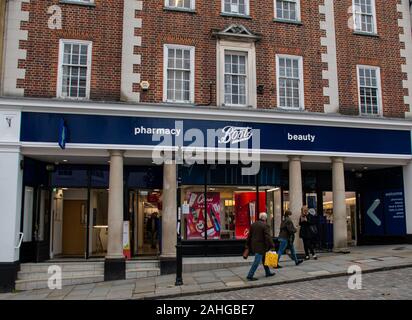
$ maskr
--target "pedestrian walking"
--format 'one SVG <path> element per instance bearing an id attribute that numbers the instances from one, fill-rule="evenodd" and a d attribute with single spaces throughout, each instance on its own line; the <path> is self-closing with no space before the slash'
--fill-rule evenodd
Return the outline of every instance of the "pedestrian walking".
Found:
<path id="1" fill-rule="evenodd" d="M 303 260 L 297 258 L 295 247 L 294 246 L 295 234 L 297 230 L 293 223 L 291 219 L 292 211 L 287 210 L 284 215 L 285 217 L 280 226 L 280 231 L 278 239 L 280 244 L 279 249 L 278 256 L 279 262 L 282 255 L 286 249 L 290 250 L 292 260 L 293 260 L 297 266 L 303 262 Z M 280 266 L 277 267 L 280 268 Z"/>
<path id="2" fill-rule="evenodd" d="M 146 226 L 149 236 L 151 243 L 151 248 L 156 250 L 158 241 L 159 235 L 159 231 L 160 221 L 158 217 L 158 212 L 153 212 L 149 218 L 148 218 Z"/>
<path id="3" fill-rule="evenodd" d="M 317 228 L 312 215 L 310 214 L 307 206 L 303 206 L 301 210 L 301 215 L 299 220 L 300 230 L 299 235 L 302 240 L 304 245 L 305 255 L 305 259 L 308 260 L 310 259 L 310 253 L 313 259 L 317 260 L 317 256 L 314 251 L 313 240 L 317 233 Z"/>
<path id="4" fill-rule="evenodd" d="M 267 213 L 259 213 L 259 220 L 255 222 L 251 225 L 247 239 L 246 245 L 246 249 L 255 254 L 254 261 L 246 278 L 250 281 L 255 281 L 257 280 L 254 275 L 260 263 L 264 266 L 266 277 L 270 277 L 276 275 L 271 272 L 269 267 L 264 265 L 265 255 L 269 250 L 275 248 L 275 245 L 270 235 L 270 229 L 267 223 Z"/>

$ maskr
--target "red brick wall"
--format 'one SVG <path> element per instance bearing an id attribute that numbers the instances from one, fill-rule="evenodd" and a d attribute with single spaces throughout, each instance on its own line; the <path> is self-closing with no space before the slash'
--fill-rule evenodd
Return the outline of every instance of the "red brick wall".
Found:
<path id="1" fill-rule="evenodd" d="M 321 52 L 320 41 L 321 33 L 319 25 L 319 1 L 302 1 L 302 26 L 277 22 L 273 22 L 274 12 L 273 0 L 251 1 L 250 14 L 252 19 L 221 17 L 221 0 L 211 0 L 207 1 L 196 1 L 196 14 L 190 13 L 167 11 L 163 10 L 163 1 L 144 1 L 143 12 L 138 15 L 143 17 L 143 29 L 139 31 L 142 36 L 142 65 L 136 69 L 140 72 L 142 80 L 148 80 L 151 84 L 151 89 L 141 94 L 141 102 L 161 102 L 163 97 L 163 45 L 167 43 L 196 46 L 195 60 L 195 102 L 202 105 L 210 103 L 210 86 L 212 82 L 212 105 L 216 105 L 216 40 L 211 37 L 212 29 L 223 29 L 233 23 L 243 24 L 253 32 L 262 35 L 262 40 L 256 44 L 257 74 L 257 85 L 264 85 L 264 95 L 257 95 L 258 107 L 263 108 L 272 108 L 276 106 L 276 63 L 275 54 L 280 53 L 302 55 L 304 60 L 305 105 L 307 110 L 323 112 L 324 101 L 323 97 Z"/>
<path id="2" fill-rule="evenodd" d="M 352 3 L 352 0 L 340 0 L 335 2 L 337 42 L 337 49 L 340 101 L 340 113 L 345 114 L 355 115 L 359 114 L 356 65 L 361 64 L 376 66 L 381 68 L 382 103 L 384 116 L 389 117 L 404 117 L 404 113 L 409 110 L 404 103 L 403 98 L 405 94 L 402 83 L 404 76 L 401 70 L 401 65 L 406 62 L 400 56 L 401 45 L 399 39 L 399 32 L 402 31 L 398 26 L 398 15 L 396 4 L 401 2 L 397 0 L 376 1 L 376 5 L 378 37 L 359 35 L 355 35 L 352 30 L 348 27 L 348 21 L 350 17 L 348 10 Z"/>
<path id="3" fill-rule="evenodd" d="M 28 40 L 20 44 L 21 48 L 27 49 L 27 60 L 19 62 L 21 66 L 26 68 L 26 80 L 20 81 L 19 86 L 25 89 L 25 96 L 34 97 L 56 97 L 57 74 L 59 39 L 65 39 L 88 40 L 93 42 L 92 53 L 92 68 L 90 98 L 97 100 L 120 100 L 120 90 L 121 68 L 123 14 L 123 0 L 95 0 L 95 7 L 59 3 L 59 0 L 37 1 L 32 1 L 28 4 L 24 4 L 24 9 L 30 12 L 29 22 L 22 25 L 22 29 L 28 30 Z M 52 30 L 48 28 L 48 21 L 50 16 L 47 12 L 48 7 L 52 5 L 59 5 L 62 10 L 63 21 L 61 30 Z"/>
<path id="4" fill-rule="evenodd" d="M 302 55 L 304 60 L 305 109 L 309 111 L 323 112 L 323 105 L 329 100 L 323 96 L 323 86 L 328 84 L 322 80 L 322 69 L 326 67 L 321 61 L 321 54 L 325 49 L 320 46 L 320 37 L 324 35 L 319 26 L 320 19 L 319 6 L 324 1 L 301 1 L 302 25 L 273 22 L 273 0 L 251 1 L 250 14 L 252 19 L 221 17 L 221 0 L 196 1 L 196 13 L 165 11 L 163 7 L 164 0 L 151 1 L 143 0 L 143 12 L 136 12 L 136 16 L 143 19 L 143 29 L 136 29 L 136 35 L 142 36 L 142 47 L 136 48 L 136 53 L 142 53 L 142 64 L 135 66 L 135 72 L 141 73 L 141 79 L 150 81 L 151 85 L 149 92 L 141 92 L 141 102 L 162 103 L 163 93 L 163 45 L 167 43 L 196 46 L 195 103 L 216 105 L 216 40 L 211 37 L 212 29 L 222 29 L 233 23 L 243 24 L 253 32 L 261 35 L 262 39 L 256 44 L 257 68 L 257 85 L 264 85 L 264 93 L 257 96 L 258 108 L 273 108 L 277 105 L 275 54 L 280 53 Z M 55 97 L 56 93 L 59 38 L 93 40 L 91 99 L 120 101 L 123 0 L 96 0 L 96 7 L 62 4 L 57 0 L 43 1 L 32 1 L 23 8 L 30 12 L 30 21 L 21 26 L 29 31 L 28 40 L 20 44 L 23 49 L 27 49 L 27 60 L 20 62 L 20 67 L 26 67 L 26 79 L 19 82 L 19 87 L 25 88 L 25 95 L 32 97 Z M 400 56 L 399 30 L 397 22 L 398 16 L 396 5 L 400 0 L 377 1 L 378 37 L 354 35 L 348 26 L 349 12 L 352 0 L 335 1 L 340 101 L 340 113 L 355 115 L 359 113 L 356 68 L 357 63 L 381 66 L 384 115 L 390 117 L 403 117 L 408 108 L 403 103 L 404 90 L 402 86 L 404 75 L 401 71 L 403 60 Z M 57 3 L 63 10 L 63 30 L 50 30 L 47 26 L 48 19 L 47 8 Z M 133 88 L 138 92 L 141 88 L 136 84 Z"/>

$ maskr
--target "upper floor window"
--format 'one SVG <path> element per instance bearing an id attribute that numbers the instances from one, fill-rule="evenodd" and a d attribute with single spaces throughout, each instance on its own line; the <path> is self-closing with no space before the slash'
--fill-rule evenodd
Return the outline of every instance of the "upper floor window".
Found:
<path id="1" fill-rule="evenodd" d="M 165 0 L 165 5 L 167 8 L 180 9 L 194 9 L 195 7 L 195 0 Z"/>
<path id="2" fill-rule="evenodd" d="M 358 85 L 359 95 L 360 113 L 363 115 L 379 115 L 381 112 L 381 99 L 380 76 L 380 67 L 362 66 L 358 66 Z"/>
<path id="3" fill-rule="evenodd" d="M 355 31 L 368 33 L 375 34 L 376 32 L 376 15 L 375 0 L 353 0 L 354 11 L 354 17 Z"/>
<path id="4" fill-rule="evenodd" d="M 222 10 L 224 13 L 242 15 L 249 15 L 249 0 L 222 0 Z"/>
<path id="5" fill-rule="evenodd" d="M 275 9 L 275 18 L 277 19 L 291 21 L 300 21 L 300 0 L 275 0 L 276 4 Z"/>
<path id="6" fill-rule="evenodd" d="M 164 45 L 164 102 L 194 103 L 194 47 L 175 45 Z"/>
<path id="7" fill-rule="evenodd" d="M 297 110 L 304 109 L 304 97 L 303 74 L 303 57 L 286 55 L 277 55 L 276 59 L 277 63 L 277 93 L 278 107 L 282 108 L 297 109 Z"/>
<path id="8" fill-rule="evenodd" d="M 92 43 L 87 41 L 73 40 L 60 40 L 59 61 L 57 96 L 63 98 L 88 99 L 90 94 L 91 62 Z"/>
<path id="9" fill-rule="evenodd" d="M 247 106 L 247 52 L 232 52 L 228 51 L 225 53 L 225 57 L 224 84 L 224 101 L 225 105 L 232 106 Z"/>

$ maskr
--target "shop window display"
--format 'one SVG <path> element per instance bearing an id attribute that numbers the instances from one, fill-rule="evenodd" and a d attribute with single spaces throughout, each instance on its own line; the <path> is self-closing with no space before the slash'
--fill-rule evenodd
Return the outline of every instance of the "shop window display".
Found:
<path id="1" fill-rule="evenodd" d="M 184 186 L 182 194 L 182 203 L 188 206 L 189 209 L 184 217 L 183 232 L 185 240 L 240 240 L 246 238 L 251 224 L 257 220 L 260 212 L 267 212 L 270 218 L 271 233 L 273 233 L 275 215 L 275 211 L 277 212 L 280 220 L 280 188 L 268 188 L 259 192 L 259 197 L 257 197 L 256 188 L 247 186 L 233 187 L 209 186 L 206 193 L 207 199 L 207 216 L 205 209 L 205 189 L 198 186 Z M 274 197 L 275 191 L 279 194 L 279 197 Z"/>

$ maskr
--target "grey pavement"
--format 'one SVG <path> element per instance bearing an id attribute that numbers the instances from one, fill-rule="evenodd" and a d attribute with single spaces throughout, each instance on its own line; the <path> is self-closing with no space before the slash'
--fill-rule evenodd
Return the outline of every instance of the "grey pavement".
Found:
<path id="1" fill-rule="evenodd" d="M 221 293 L 224 299 L 223 291 L 237 296 L 239 290 L 248 289 L 247 291 L 253 292 L 261 287 L 273 288 L 289 284 L 290 287 L 307 286 L 309 282 L 312 289 L 321 286 L 325 278 L 337 278 L 333 281 L 346 281 L 341 279 L 347 279 L 348 266 L 359 265 L 364 273 L 391 270 L 409 270 L 412 266 L 412 245 L 391 245 L 389 246 L 372 246 L 351 248 L 350 254 L 319 254 L 319 259 L 307 261 L 297 267 L 287 256 L 283 256 L 281 261 L 282 269 L 277 269 L 274 277 L 266 278 L 262 267 L 259 267 L 256 276 L 260 280 L 252 282 L 247 281 L 246 276 L 249 269 L 248 265 L 238 266 L 222 269 L 184 273 L 183 277 L 184 285 L 175 287 L 175 275 L 167 275 L 134 280 L 126 280 L 68 286 L 58 290 L 42 289 L 0 294 L 0 299 L 25 300 L 52 300 L 59 299 L 63 300 L 144 299 L 151 299 L 174 298 L 188 295 L 192 297 L 199 294 L 207 294 L 211 295 Z M 412 282 L 404 281 L 406 289 L 412 287 Z M 293 295 L 300 298 L 303 294 Z M 367 276 L 372 278 L 375 273 Z M 267 289 L 259 290 L 265 293 Z M 269 299 L 275 295 L 268 295 Z M 335 277 L 347 276 L 342 278 Z"/>

